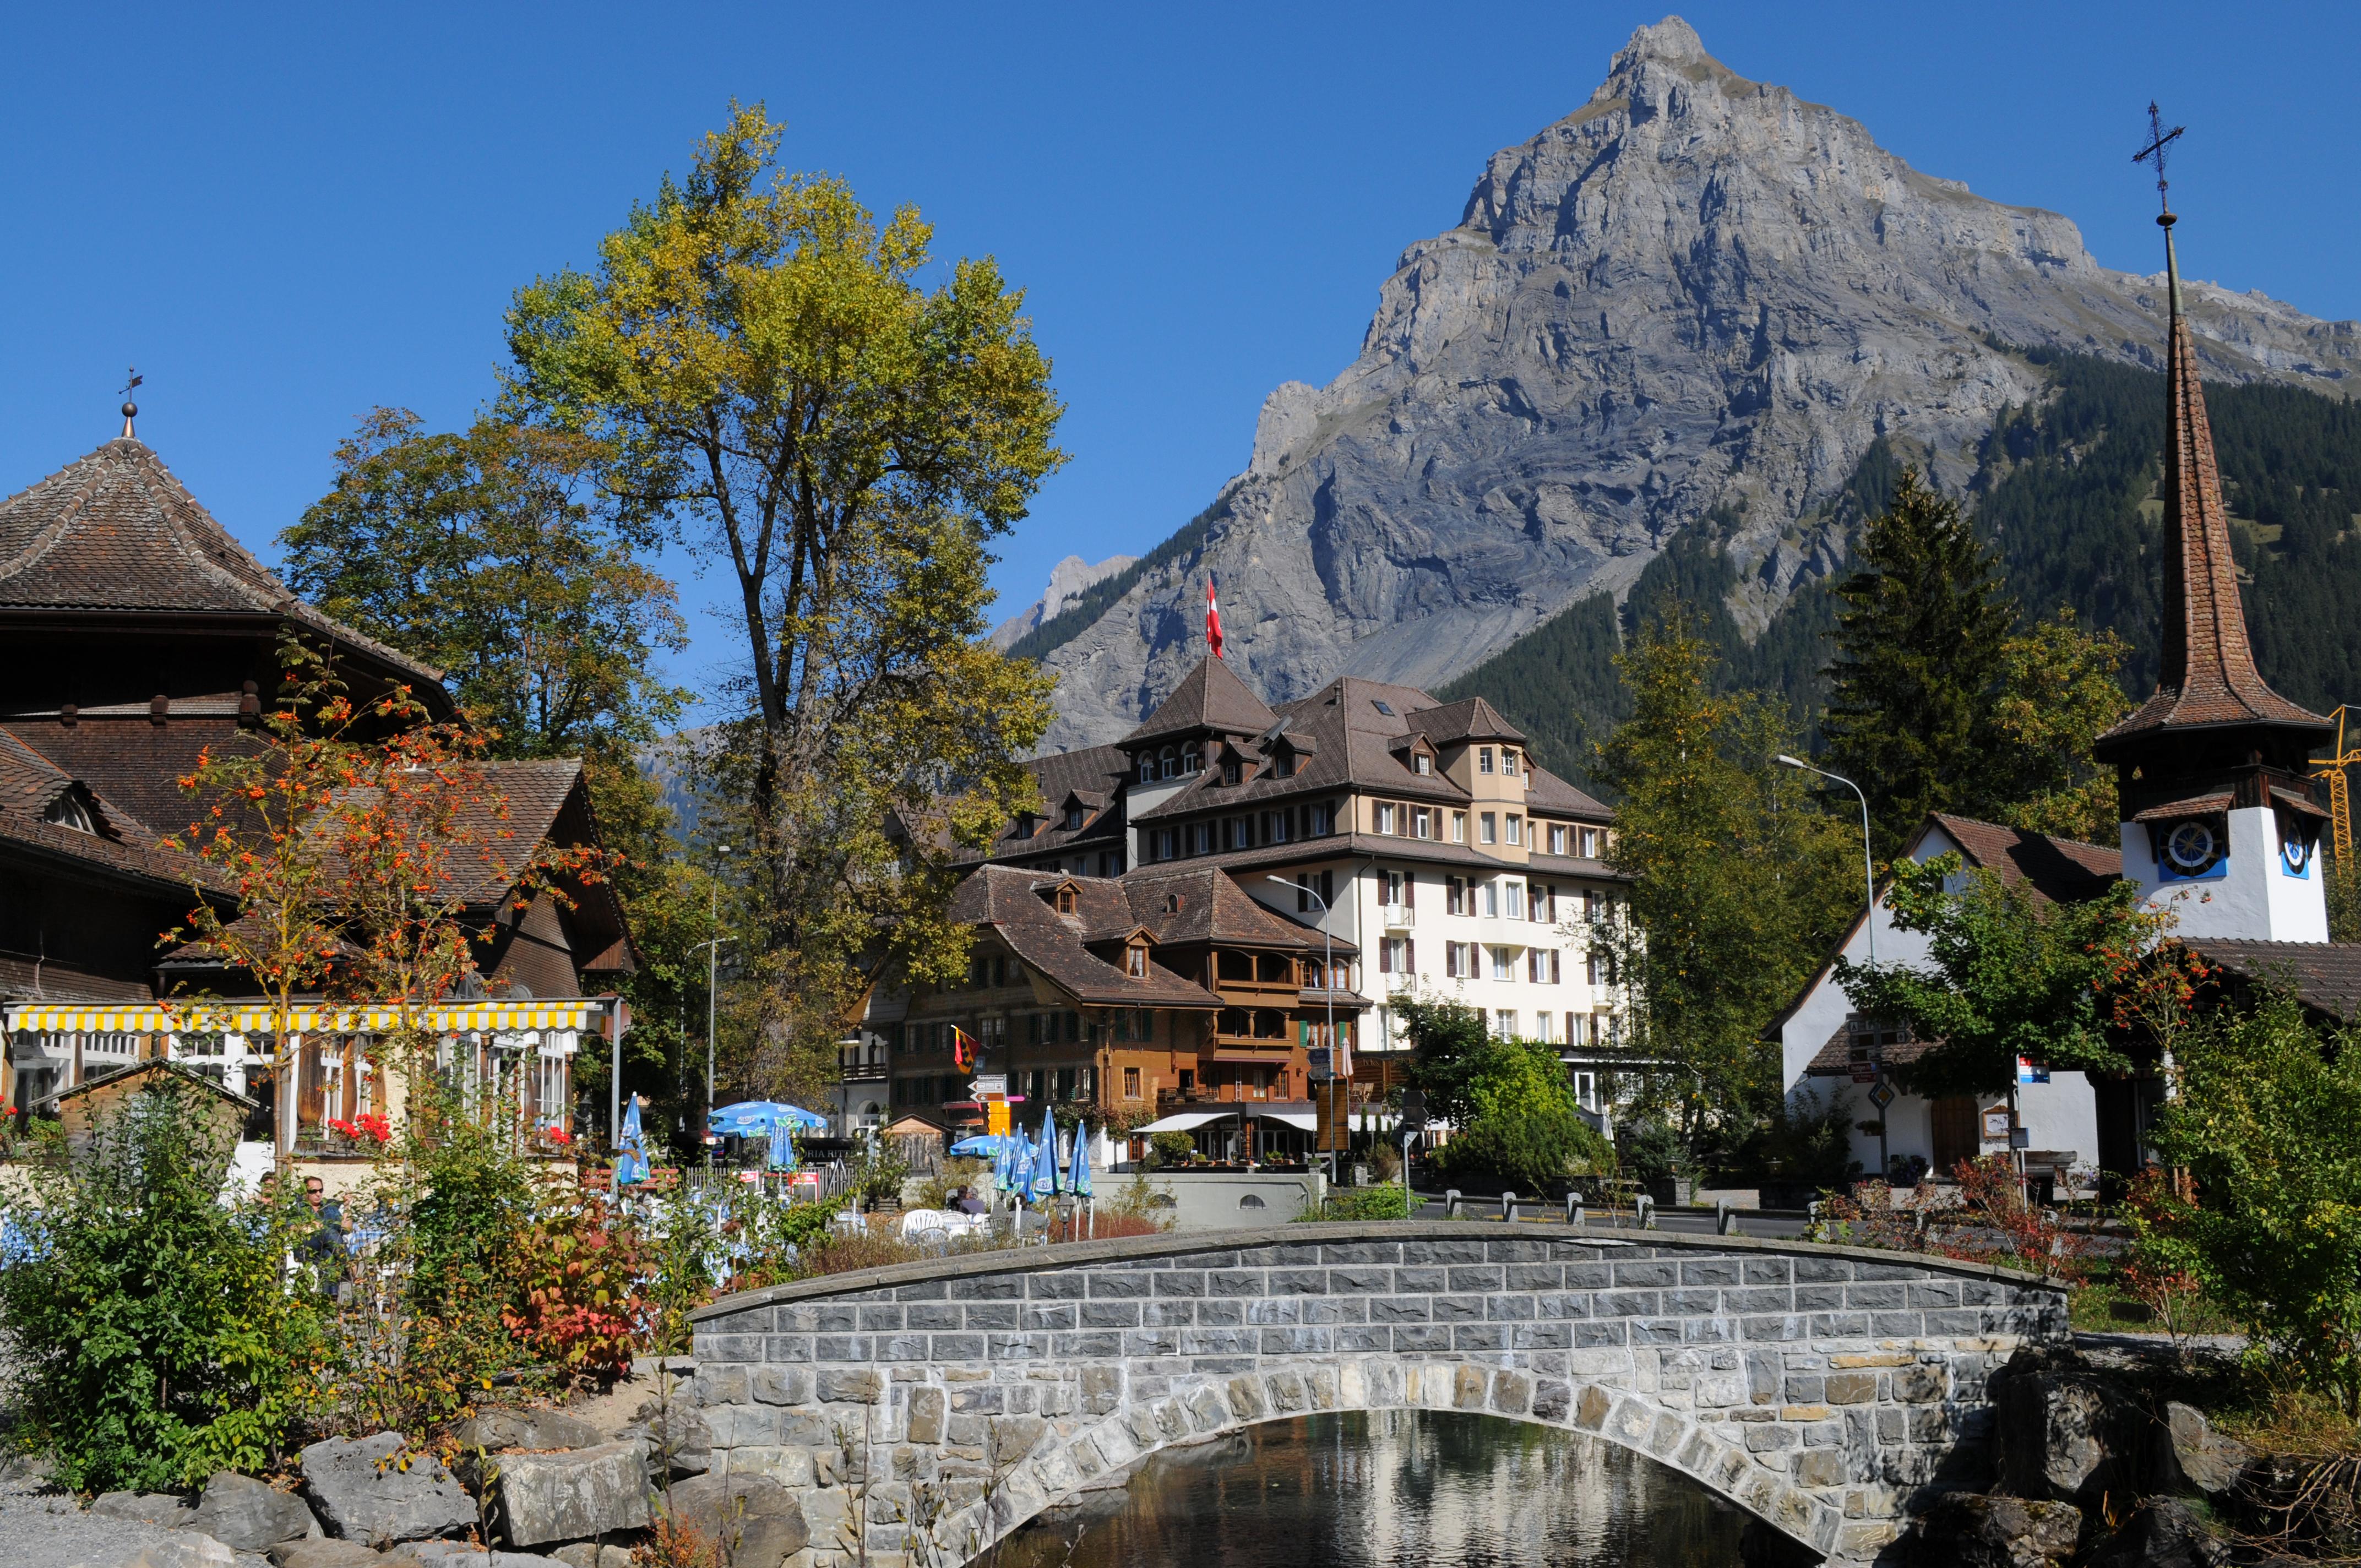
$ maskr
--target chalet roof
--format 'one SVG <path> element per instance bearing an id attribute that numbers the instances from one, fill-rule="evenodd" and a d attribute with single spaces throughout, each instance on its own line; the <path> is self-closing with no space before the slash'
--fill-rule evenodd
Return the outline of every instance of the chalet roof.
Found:
<path id="1" fill-rule="evenodd" d="M 1436 707 L 1431 707 L 1407 716 L 1410 728 L 1422 731 L 1437 745 L 1447 745 L 1468 740 L 1498 740 L 1522 742 L 1527 738 L 1479 696 Z"/>
<path id="2" fill-rule="evenodd" d="M 1122 739 L 1121 745 L 1130 747 L 1149 741 L 1196 733 L 1257 734 L 1273 723 L 1277 716 L 1238 676 L 1224 660 L 1209 656 L 1202 660 L 1137 728 Z"/>
<path id="3" fill-rule="evenodd" d="M 1317 928 L 1257 901 L 1224 871 L 1201 862 L 1181 868 L 1169 864 L 1138 872 L 1121 880 L 1136 918 L 1148 927 L 1161 944 L 1207 943 L 1279 948 L 1297 952 L 1320 952 L 1328 944 Z M 1341 938 L 1333 943 L 1335 952 L 1349 955 L 1358 949 Z M 1166 907 L 1177 897 L 1178 909 Z"/>
<path id="4" fill-rule="evenodd" d="M 0 609 L 268 616 L 291 620 L 346 646 L 363 650 L 400 676 L 441 692 L 441 674 L 307 606 L 212 517 L 142 442 L 127 436 L 117 438 L 0 502 Z"/>
<path id="5" fill-rule="evenodd" d="M 2048 902 L 2077 903 L 2099 896 L 2122 875 L 2120 850 L 1938 812 L 1928 817 L 1928 826 L 1938 826 L 1959 846 L 1968 865 L 1999 872 L 2005 883 L 2028 884 L 2037 896 Z"/>
<path id="6" fill-rule="evenodd" d="M 196 881 L 211 885 L 219 881 L 209 867 L 194 857 L 161 848 L 154 832 L 60 767 L 15 731 L 0 727 L 0 853 L 8 850 L 79 862 L 90 868 L 136 877 L 186 894 Z M 90 832 L 47 819 L 46 815 L 60 795 L 80 794 L 92 813 L 97 831 Z"/>
<path id="7" fill-rule="evenodd" d="M 2346 1024 L 2361 1017 L 2361 944 L 2264 940 L 2197 938 L 2183 940 L 2201 957 L 2244 981 L 2289 987 L 2301 1005 Z"/>
<path id="8" fill-rule="evenodd" d="M 1090 943 L 1119 940 L 1143 923 L 1135 916 L 1123 882 L 986 865 L 967 878 L 954 893 L 950 908 L 951 919 L 991 927 L 1020 959 L 1082 1003 L 1097 1005 L 1214 1008 L 1220 1003 L 1213 992 L 1156 963 L 1152 950 L 1147 977 L 1136 977 L 1090 950 Z M 1069 883 L 1076 890 L 1077 913 L 1061 916 L 1042 891 Z"/>
<path id="9" fill-rule="evenodd" d="M 2328 721 L 2274 693 L 2257 669 L 2243 615 L 2222 489 L 2196 355 L 2182 306 L 2170 215 L 2165 217 L 2169 302 L 2166 443 L 2163 478 L 2163 646 L 2158 688 L 2149 700 L 2098 739 L 2095 749 L 2103 761 L 2130 742 L 2174 729 L 2255 724 L 2326 729 Z"/>

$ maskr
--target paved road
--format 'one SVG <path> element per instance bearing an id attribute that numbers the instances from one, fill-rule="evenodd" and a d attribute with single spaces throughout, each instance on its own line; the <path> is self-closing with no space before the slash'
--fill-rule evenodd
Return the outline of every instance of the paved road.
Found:
<path id="1" fill-rule="evenodd" d="M 1806 1219 L 1744 1212 L 1738 1219 L 1739 1234 L 1759 1237 L 1791 1238 L 1801 1236 L 1807 1227 Z M 1657 1229 L 1696 1234 L 1712 1234 L 1717 1218 L 1711 1211 L 1659 1209 L 1655 1212 Z M 1462 1199 L 1461 1220 L 1473 1224 L 1499 1226 L 1498 1199 Z M 1535 1202 L 1524 1205 L 1518 1224 L 1564 1227 L 1563 1209 L 1558 1206 Z M 1412 1217 L 1436 1222 L 1447 1218 L 1441 1194 L 1414 1194 L 1423 1203 Z M 1587 1229 L 1613 1228 L 1617 1218 L 1594 1211 L 1587 1218 Z M 1631 1223 L 1628 1210 L 1619 1217 L 1626 1227 Z"/>

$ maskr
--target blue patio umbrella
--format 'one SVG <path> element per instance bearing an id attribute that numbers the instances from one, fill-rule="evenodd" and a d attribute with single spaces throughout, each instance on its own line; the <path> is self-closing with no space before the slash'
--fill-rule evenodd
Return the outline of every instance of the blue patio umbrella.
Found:
<path id="1" fill-rule="evenodd" d="M 1091 1140 L 1086 1129 L 1078 1126 L 1073 1138 L 1072 1152 L 1068 1176 L 1068 1190 L 1074 1194 L 1089 1198 L 1093 1193 L 1092 1178 L 1089 1149 Z"/>
<path id="2" fill-rule="evenodd" d="M 615 1162 L 614 1178 L 618 1187 L 647 1180 L 650 1171 L 644 1150 L 644 1140 L 638 1099 L 635 1094 L 629 1100 L 619 1141 L 620 1147 Z"/>
<path id="3" fill-rule="evenodd" d="M 785 1102 L 749 1101 L 717 1108 L 708 1114 L 708 1129 L 715 1134 L 759 1137 L 775 1132 L 825 1132 L 829 1124 L 825 1117 Z"/>
<path id="4" fill-rule="evenodd" d="M 1057 1134 L 1051 1113 L 1045 1107 L 1041 1141 L 1036 1149 L 1030 1173 L 1029 1190 L 1034 1201 L 1046 1201 L 1059 1192 L 1059 1173 L 1057 1160 Z"/>
<path id="5" fill-rule="evenodd" d="M 950 1146 L 949 1151 L 951 1155 L 961 1157 L 998 1157 L 1005 1140 L 997 1135 L 977 1135 L 957 1141 Z"/>

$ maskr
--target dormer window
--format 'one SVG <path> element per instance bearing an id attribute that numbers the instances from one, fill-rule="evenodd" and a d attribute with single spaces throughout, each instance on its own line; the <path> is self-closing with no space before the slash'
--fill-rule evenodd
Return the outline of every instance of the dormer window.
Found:
<path id="1" fill-rule="evenodd" d="M 1137 979 L 1147 979 L 1148 970 L 1148 944 L 1141 940 L 1134 940 L 1126 945 L 1125 959 L 1125 970 L 1127 976 Z"/>
<path id="2" fill-rule="evenodd" d="M 1273 775 L 1279 778 L 1291 777 L 1296 770 L 1296 759 L 1292 751 L 1282 750 L 1275 755 L 1273 766 Z"/>
<path id="3" fill-rule="evenodd" d="M 1414 773 L 1421 776 L 1431 776 L 1433 773 L 1433 758 L 1422 751 L 1413 755 L 1412 763 Z"/>
<path id="4" fill-rule="evenodd" d="M 1477 771 L 1479 774 L 1491 774 L 1495 772 L 1493 749 L 1489 747 L 1478 748 L 1477 756 Z"/>
<path id="5" fill-rule="evenodd" d="M 1202 770 L 1202 753 L 1198 741 L 1189 741 L 1181 752 L 1181 767 L 1184 774 L 1192 776 Z"/>
<path id="6" fill-rule="evenodd" d="M 1085 809 L 1078 804 L 1071 804 L 1067 806 L 1064 820 L 1064 829 L 1071 832 L 1080 830 L 1085 823 Z"/>
<path id="7" fill-rule="evenodd" d="M 1157 764 L 1155 757 L 1148 752 L 1142 752 L 1138 758 L 1137 770 L 1138 783 L 1147 784 L 1155 782 Z"/>
<path id="8" fill-rule="evenodd" d="M 1223 783 L 1226 785 L 1237 785 L 1241 780 L 1241 762 L 1236 757 L 1233 756 L 1224 760 L 1222 770 Z"/>
<path id="9" fill-rule="evenodd" d="M 1055 895 L 1055 907 L 1060 916 L 1071 916 L 1077 913 L 1077 892 L 1071 885 L 1059 887 Z"/>
<path id="10" fill-rule="evenodd" d="M 1182 894 L 1176 892 L 1166 894 L 1163 903 L 1163 909 L 1165 914 L 1179 914 L 1182 909 L 1184 902 Z"/>
<path id="11" fill-rule="evenodd" d="M 44 821 L 87 834 L 95 835 L 96 829 L 94 822 L 84 804 L 73 791 L 68 790 L 53 801 L 44 813 Z"/>

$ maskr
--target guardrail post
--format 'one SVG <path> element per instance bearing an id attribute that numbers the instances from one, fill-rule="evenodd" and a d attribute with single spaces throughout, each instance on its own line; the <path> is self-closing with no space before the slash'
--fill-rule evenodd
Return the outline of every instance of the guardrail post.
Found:
<path id="1" fill-rule="evenodd" d="M 1462 1195 L 1459 1190 L 1447 1189 L 1444 1197 L 1446 1219 L 1458 1219 Z"/>
<path id="2" fill-rule="evenodd" d="M 1505 1190 L 1500 1198 L 1501 1219 L 1503 1223 L 1514 1223 L 1518 1217 L 1519 1198 L 1515 1192 Z"/>
<path id="3" fill-rule="evenodd" d="M 1637 1228 L 1645 1229 L 1655 1229 L 1655 1201 L 1652 1195 L 1642 1193 L 1635 1196 L 1635 1218 Z"/>
<path id="4" fill-rule="evenodd" d="M 1565 1222 L 1570 1226 L 1579 1226 L 1585 1224 L 1585 1207 L 1582 1196 L 1576 1192 L 1568 1192 L 1565 1201 Z"/>
<path id="5" fill-rule="evenodd" d="M 1739 1234 L 1733 1208 L 1728 1200 L 1719 1200 L 1716 1206 L 1716 1234 L 1724 1236 Z"/>

